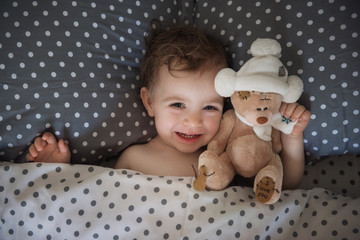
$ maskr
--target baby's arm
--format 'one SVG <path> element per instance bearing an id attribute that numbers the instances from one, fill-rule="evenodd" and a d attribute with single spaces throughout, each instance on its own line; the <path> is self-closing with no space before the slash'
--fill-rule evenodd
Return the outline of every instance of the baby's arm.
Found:
<path id="1" fill-rule="evenodd" d="M 300 183 L 303 176 L 305 162 L 304 149 L 304 145 L 303 132 L 310 121 L 310 117 L 311 113 L 303 106 L 297 103 L 293 103 L 289 104 L 283 102 L 280 108 L 280 113 L 287 118 L 291 117 L 292 121 L 298 121 L 293 130 L 291 134 L 281 134 L 282 150 L 281 155 L 283 166 L 284 171 L 283 184 L 283 189 L 293 189 L 298 187 Z"/>

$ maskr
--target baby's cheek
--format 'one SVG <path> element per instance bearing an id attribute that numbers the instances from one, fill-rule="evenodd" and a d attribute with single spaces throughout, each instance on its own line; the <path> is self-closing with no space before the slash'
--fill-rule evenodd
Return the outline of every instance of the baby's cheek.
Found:
<path id="1" fill-rule="evenodd" d="M 171 126 L 172 122 L 168 117 L 168 120 L 165 119 L 167 118 L 155 118 L 155 123 L 156 129 L 159 135 L 160 134 L 169 134 L 171 130 Z"/>

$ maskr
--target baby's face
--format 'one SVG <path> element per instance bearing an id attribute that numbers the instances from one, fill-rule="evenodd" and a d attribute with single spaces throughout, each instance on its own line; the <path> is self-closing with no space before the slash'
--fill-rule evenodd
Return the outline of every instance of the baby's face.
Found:
<path id="1" fill-rule="evenodd" d="M 161 68 L 158 81 L 154 89 L 150 94 L 152 98 L 153 114 L 155 118 L 155 124 L 158 133 L 165 143 L 173 147 L 182 152 L 189 153 L 195 152 L 201 147 L 207 145 L 217 132 L 219 127 L 223 108 L 223 98 L 216 93 L 214 86 L 214 79 L 220 67 L 206 70 L 202 72 L 176 72 L 170 73 L 165 66 Z"/>

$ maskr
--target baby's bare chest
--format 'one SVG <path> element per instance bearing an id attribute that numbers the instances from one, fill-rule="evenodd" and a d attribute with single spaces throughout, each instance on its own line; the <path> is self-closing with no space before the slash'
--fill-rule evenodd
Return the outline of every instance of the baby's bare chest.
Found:
<path id="1" fill-rule="evenodd" d="M 198 165 L 198 158 L 200 153 L 192 153 L 188 154 L 179 152 L 171 151 L 156 151 L 146 157 L 147 164 L 146 162 L 145 164 L 153 169 L 158 175 L 167 176 L 195 176 L 194 168 L 197 169 Z"/>

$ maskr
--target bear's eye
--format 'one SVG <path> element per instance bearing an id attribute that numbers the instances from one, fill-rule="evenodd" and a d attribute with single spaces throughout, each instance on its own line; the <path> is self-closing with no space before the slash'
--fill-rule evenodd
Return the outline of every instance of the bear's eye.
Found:
<path id="1" fill-rule="evenodd" d="M 249 99 L 247 98 L 251 96 L 249 95 L 251 95 L 249 91 L 237 91 L 237 95 L 242 99 L 245 100 Z"/>

